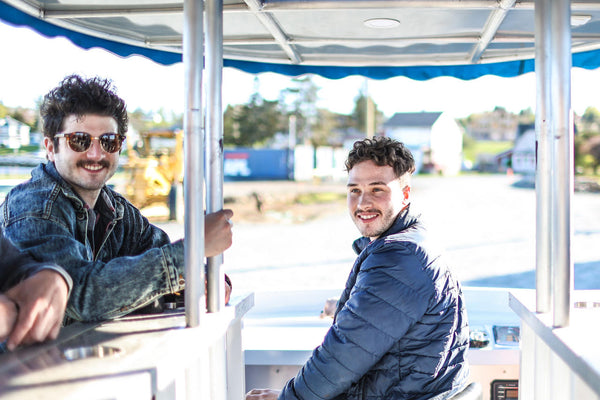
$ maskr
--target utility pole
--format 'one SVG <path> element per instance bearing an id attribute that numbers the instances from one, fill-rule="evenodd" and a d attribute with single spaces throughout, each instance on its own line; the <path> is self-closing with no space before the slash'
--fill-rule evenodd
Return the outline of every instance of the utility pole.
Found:
<path id="1" fill-rule="evenodd" d="M 367 138 L 374 136 L 374 105 L 369 95 L 368 84 L 368 78 L 365 77 L 364 85 L 365 87 L 364 93 L 365 97 L 366 116 L 365 121 L 365 134 Z"/>

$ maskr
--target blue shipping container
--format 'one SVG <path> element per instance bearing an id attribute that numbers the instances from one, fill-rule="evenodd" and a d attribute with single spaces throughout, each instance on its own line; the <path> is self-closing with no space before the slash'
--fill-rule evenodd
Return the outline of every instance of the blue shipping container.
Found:
<path id="1" fill-rule="evenodd" d="M 286 149 L 256 149 L 239 148 L 224 151 L 224 178 L 227 181 L 242 180 L 287 180 L 293 178 L 293 153 Z"/>

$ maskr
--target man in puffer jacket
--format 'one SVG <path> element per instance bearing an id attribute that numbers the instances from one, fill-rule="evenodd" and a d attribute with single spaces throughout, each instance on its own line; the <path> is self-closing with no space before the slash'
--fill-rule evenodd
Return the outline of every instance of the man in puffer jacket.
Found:
<path id="1" fill-rule="evenodd" d="M 356 142 L 345 164 L 349 173 L 347 199 L 350 215 L 363 237 L 355 241 L 353 246 L 358 255 L 337 307 L 333 324 L 322 343 L 296 376 L 288 382 L 281 392 L 267 389 L 253 390 L 246 395 L 247 400 L 270 399 L 407 399 L 416 400 L 449 398 L 466 386 L 468 374 L 466 356 L 469 335 L 465 308 L 459 283 L 454 279 L 443 257 L 431 244 L 420 218 L 410 212 L 410 177 L 415 169 L 413 155 L 400 143 L 383 136 Z"/>

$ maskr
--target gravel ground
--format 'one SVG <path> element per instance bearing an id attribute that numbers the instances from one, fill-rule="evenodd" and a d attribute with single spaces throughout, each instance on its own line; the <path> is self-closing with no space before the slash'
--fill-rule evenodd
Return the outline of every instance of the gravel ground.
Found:
<path id="1" fill-rule="evenodd" d="M 312 192 L 345 193 L 344 183 L 249 182 L 229 182 L 224 185 L 225 198 L 231 200 L 227 206 L 234 209 L 234 245 L 224 254 L 225 270 L 232 278 L 235 290 L 243 291 L 342 288 L 355 258 L 350 246 L 358 234 L 346 211 L 344 201 L 339 200 L 324 204 L 305 206 L 296 205 L 290 200 L 299 194 Z M 418 176 L 413 179 L 413 206 L 422 212 L 432 233 L 444 247 L 456 274 L 464 285 L 478 286 L 534 288 L 535 280 L 535 190 L 514 185 L 516 177 L 497 175 L 474 175 L 457 177 Z M 600 289 L 600 250 L 597 246 L 600 241 L 600 193 L 576 193 L 574 198 L 572 255 L 575 266 L 575 289 Z M 183 225 L 176 223 L 158 222 L 174 239 L 183 237 Z M 262 212 L 258 214 L 254 192 L 263 200 Z"/>

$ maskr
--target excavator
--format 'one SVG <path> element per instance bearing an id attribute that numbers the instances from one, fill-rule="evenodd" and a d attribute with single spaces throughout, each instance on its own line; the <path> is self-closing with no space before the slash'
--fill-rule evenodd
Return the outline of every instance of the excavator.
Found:
<path id="1" fill-rule="evenodd" d="M 164 129 L 162 130 L 153 130 L 141 132 L 138 140 L 127 141 L 128 161 L 123 167 L 126 173 L 125 194 L 130 202 L 140 209 L 155 203 L 165 203 L 170 210 L 174 209 L 177 189 L 183 182 L 183 129 Z"/>

